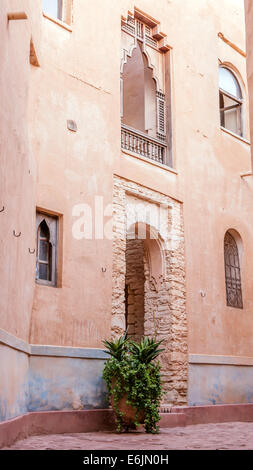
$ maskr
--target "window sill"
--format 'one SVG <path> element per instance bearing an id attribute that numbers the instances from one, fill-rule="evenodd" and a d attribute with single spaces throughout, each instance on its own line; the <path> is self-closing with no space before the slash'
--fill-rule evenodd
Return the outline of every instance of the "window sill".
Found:
<path id="1" fill-rule="evenodd" d="M 126 151 L 122 149 L 123 150 L 121 150 L 124 155 L 133 157 L 139 160 L 145 161 L 146 162 L 152 165 L 160 168 L 176 175 L 178 175 L 178 172 L 174 169 L 168 166 L 155 161 L 140 155 L 135 154 L 135 153 L 130 151 Z"/>
<path id="2" fill-rule="evenodd" d="M 53 283 L 48 281 L 45 281 L 37 279 L 35 280 L 36 284 L 37 284 L 41 286 L 50 287 L 57 288 L 58 286 Z"/>
<path id="3" fill-rule="evenodd" d="M 249 145 L 251 145 L 250 141 L 249 141 L 241 136 L 240 136 L 229 130 L 221 126 L 220 127 L 221 131 L 223 131 L 223 132 L 228 134 L 245 143 Z"/>
<path id="4" fill-rule="evenodd" d="M 56 18 L 52 17 L 47 14 L 43 12 L 43 17 L 51 21 L 59 26 L 64 29 L 70 32 L 73 32 L 72 27 L 71 27 L 66 23 Z"/>

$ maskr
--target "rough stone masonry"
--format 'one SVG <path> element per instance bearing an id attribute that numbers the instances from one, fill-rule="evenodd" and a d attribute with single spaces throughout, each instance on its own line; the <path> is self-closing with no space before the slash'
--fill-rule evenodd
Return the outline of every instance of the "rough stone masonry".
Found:
<path id="1" fill-rule="evenodd" d="M 182 214 L 182 204 L 164 195 L 137 184 L 115 176 L 114 181 L 114 189 L 113 212 L 114 220 L 113 231 L 114 235 L 113 252 L 113 286 L 112 309 L 112 336 L 115 337 L 123 333 L 128 323 L 130 333 L 138 339 L 142 336 L 154 336 L 157 340 L 164 339 L 165 352 L 161 356 L 163 382 L 166 393 L 163 402 L 169 404 L 183 405 L 187 403 L 188 364 L 187 343 L 187 326 L 185 292 L 185 275 L 184 236 Z M 142 232 L 140 240 L 138 234 L 138 224 L 142 231 L 146 226 L 146 236 Z M 157 259 L 161 259 L 158 267 Z"/>

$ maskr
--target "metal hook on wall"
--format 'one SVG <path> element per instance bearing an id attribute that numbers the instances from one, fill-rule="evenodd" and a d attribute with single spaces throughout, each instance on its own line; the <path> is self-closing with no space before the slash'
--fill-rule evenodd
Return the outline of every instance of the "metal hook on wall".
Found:
<path id="1" fill-rule="evenodd" d="M 34 254 L 35 253 L 35 249 L 31 250 L 29 247 L 29 252 L 30 254 Z"/>
<path id="2" fill-rule="evenodd" d="M 17 235 L 14 229 L 13 231 L 13 235 L 18 238 L 19 237 L 21 236 L 21 232 L 18 234 Z"/>
<path id="3" fill-rule="evenodd" d="M 0 211 L 0 212 L 4 212 L 5 208 L 4 205 L 1 210 Z"/>
<path id="4" fill-rule="evenodd" d="M 106 272 L 106 268 L 103 268 L 102 266 L 102 272 L 105 273 Z"/>

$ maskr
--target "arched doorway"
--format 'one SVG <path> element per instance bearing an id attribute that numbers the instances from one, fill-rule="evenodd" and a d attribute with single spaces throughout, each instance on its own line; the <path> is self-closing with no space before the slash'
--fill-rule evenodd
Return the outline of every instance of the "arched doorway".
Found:
<path id="1" fill-rule="evenodd" d="M 126 260 L 125 289 L 125 314 L 126 328 L 129 336 L 138 341 L 144 336 L 154 336 L 161 340 L 161 334 L 159 331 L 159 302 L 163 301 L 163 308 L 169 310 L 169 293 L 165 283 L 163 260 L 161 242 L 155 229 L 145 224 L 136 223 L 128 230 L 126 240 L 126 250 L 125 254 Z M 164 297 L 161 301 L 161 295 Z"/>
<path id="2" fill-rule="evenodd" d="M 115 175 L 114 180 L 114 229 L 113 252 L 112 325 L 112 337 L 116 338 L 124 334 L 127 324 L 129 333 L 136 341 L 142 336 L 154 337 L 158 340 L 163 339 L 165 351 L 160 358 L 162 365 L 162 377 L 165 392 L 164 403 L 183 405 L 187 402 L 188 362 L 187 323 L 185 297 L 184 233 L 183 228 L 183 214 L 182 207 L 179 202 L 143 186 Z"/>

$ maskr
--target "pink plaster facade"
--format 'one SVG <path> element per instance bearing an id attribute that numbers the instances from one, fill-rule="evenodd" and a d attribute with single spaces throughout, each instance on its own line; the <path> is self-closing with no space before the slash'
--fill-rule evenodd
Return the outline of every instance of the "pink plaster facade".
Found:
<path id="1" fill-rule="evenodd" d="M 97 0 L 94 4 L 80 0 L 69 0 L 68 21 L 64 23 L 43 15 L 41 0 L 8 0 L 0 4 L 0 18 L 4 44 L 0 51 L 0 120 L 1 144 L 0 193 L 1 249 L 0 277 L 1 281 L 0 312 L 0 329 L 30 344 L 78 348 L 102 348 L 102 340 L 111 336 L 113 281 L 113 239 L 104 235 L 100 228 L 101 214 L 105 225 L 111 221 L 115 177 L 135 184 L 173 201 L 180 206 L 183 215 L 185 291 L 182 302 L 187 320 L 187 345 L 183 347 L 189 363 L 188 386 L 208 388 L 196 368 L 209 365 L 253 366 L 253 322 L 252 265 L 253 251 L 252 176 L 245 176 L 251 169 L 249 112 L 245 49 L 246 50 L 243 0 L 194 0 L 194 9 L 191 1 L 139 0 L 138 5 L 132 1 Z M 158 23 L 168 46 L 160 54 L 156 71 L 160 79 L 159 91 L 166 93 L 168 146 L 172 163 L 164 166 L 121 150 L 121 115 L 120 70 L 122 55 L 121 18 L 135 12 L 135 6 Z M 58 272 L 56 288 L 35 283 L 36 255 L 31 253 L 36 247 L 35 217 L 37 208 L 59 217 Z M 236 136 L 220 128 L 218 64 L 225 64 L 233 70 L 241 86 L 243 98 L 243 138 Z M 236 230 L 242 238 L 241 265 L 243 310 L 226 306 L 224 263 L 224 235 L 228 229 Z M 154 71 L 144 56 L 145 68 L 141 83 L 134 77 L 135 67 L 131 69 L 135 84 L 128 109 L 131 119 L 130 124 L 153 136 L 155 121 L 145 110 L 145 123 L 134 98 L 142 83 L 150 83 L 140 101 L 152 95 Z M 89 238 L 73 236 L 73 228 L 83 214 L 81 204 L 90 206 L 92 217 L 92 232 Z M 25 11 L 27 20 L 7 20 L 7 13 Z M 69 120 L 75 121 L 78 130 L 74 132 L 66 127 Z M 248 393 L 240 395 L 240 401 L 251 401 Z M 131 91 L 126 88 L 123 102 Z M 85 231 L 85 219 L 79 229 Z M 190 400 L 195 403 L 194 389 Z M 234 395 L 229 401 L 238 400 Z M 181 354 L 176 348 L 173 354 Z"/>
<path id="2" fill-rule="evenodd" d="M 251 139 L 252 141 L 253 129 L 253 109 L 252 105 L 253 95 L 253 52 L 252 48 L 253 38 L 253 29 L 252 25 L 253 17 L 253 4 L 249 0 L 245 0 L 245 9 L 246 31 L 246 37 L 247 59 L 247 73 L 248 81 L 249 95 L 250 109 L 249 107 L 250 117 Z M 253 162 L 253 155 L 252 157 L 252 164 Z"/>

